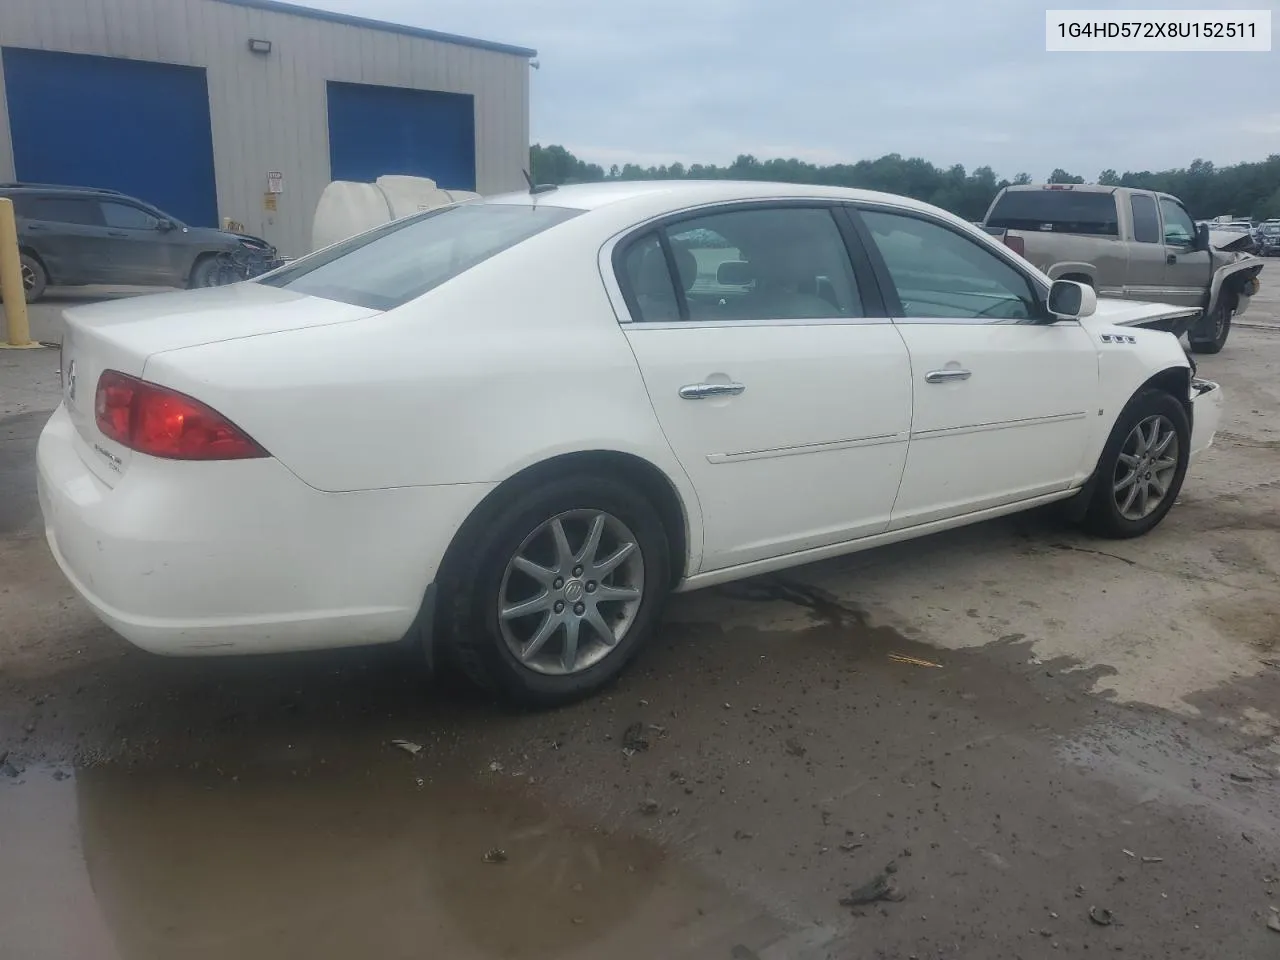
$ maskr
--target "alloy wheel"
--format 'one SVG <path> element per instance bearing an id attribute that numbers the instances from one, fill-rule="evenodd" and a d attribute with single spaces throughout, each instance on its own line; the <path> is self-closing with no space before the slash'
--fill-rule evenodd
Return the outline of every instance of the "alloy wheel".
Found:
<path id="1" fill-rule="evenodd" d="M 1127 520 L 1139 521 L 1149 516 L 1161 505 L 1168 494 L 1177 470 L 1180 450 L 1177 431 L 1173 423 L 1164 415 L 1154 415 L 1141 420 L 1129 434 L 1121 448 L 1113 477 L 1113 495 L 1118 512 Z"/>
<path id="2" fill-rule="evenodd" d="M 512 655 L 527 668 L 548 675 L 574 675 L 595 665 L 615 651 L 634 623 L 644 595 L 645 564 L 636 536 L 624 522 L 608 512 L 592 509 L 564 512 L 542 523 L 520 544 L 505 569 L 498 594 L 497 616 L 501 635 Z"/>

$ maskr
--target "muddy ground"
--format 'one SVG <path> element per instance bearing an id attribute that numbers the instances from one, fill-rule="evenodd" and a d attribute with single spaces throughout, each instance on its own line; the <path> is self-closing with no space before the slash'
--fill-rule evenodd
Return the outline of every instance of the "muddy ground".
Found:
<path id="1" fill-rule="evenodd" d="M 658 640 L 607 696 L 540 716 L 509 713 L 454 685 L 424 686 L 408 653 L 393 649 L 240 660 L 165 661 L 133 649 L 99 625 L 63 582 L 43 542 L 31 463 L 36 435 L 58 396 L 54 352 L 0 354 L 0 959 L 194 958 L 700 958 L 1029 958 L 1074 956 L 1250 958 L 1280 954 L 1280 822 L 1280 326 L 1238 327 L 1222 355 L 1201 359 L 1201 373 L 1225 384 L 1230 411 L 1218 444 L 1191 471 L 1178 508 L 1151 537 L 1119 544 L 1091 541 L 1042 514 L 1027 515 L 675 599 Z M 1280 297 L 1258 298 L 1246 321 L 1280 322 Z M 56 337 L 58 302 L 35 312 L 36 336 Z M 882 896 L 869 904 L 841 903 L 856 892 Z"/>

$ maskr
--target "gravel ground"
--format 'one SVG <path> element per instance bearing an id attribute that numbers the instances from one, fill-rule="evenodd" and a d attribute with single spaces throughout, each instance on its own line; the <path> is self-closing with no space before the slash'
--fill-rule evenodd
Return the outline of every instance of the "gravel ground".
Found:
<path id="1" fill-rule="evenodd" d="M 0 958 L 420 957 L 481 958 L 993 958 L 1081 956 L 1245 958 L 1277 956 L 1280 936 L 1280 798 L 1280 298 L 1264 290 L 1219 356 L 1200 359 L 1201 373 L 1224 384 L 1229 410 L 1218 442 L 1190 473 L 1178 507 L 1149 538 L 1099 544 L 1034 513 L 675 599 L 659 639 L 609 694 L 569 709 L 532 716 L 509 713 L 451 686 L 426 687 L 399 649 L 239 660 L 167 661 L 138 652 L 100 626 L 64 583 L 43 541 L 31 467 L 35 438 L 58 393 L 53 351 L 0 352 L 0 930 Z M 58 302 L 32 310 L 35 336 L 56 338 Z"/>

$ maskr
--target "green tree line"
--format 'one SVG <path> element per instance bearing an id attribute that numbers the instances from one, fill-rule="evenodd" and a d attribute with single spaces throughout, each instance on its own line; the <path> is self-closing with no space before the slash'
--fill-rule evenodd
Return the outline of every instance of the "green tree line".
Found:
<path id="1" fill-rule="evenodd" d="M 959 164 L 943 169 L 924 159 L 891 154 L 876 159 L 822 166 L 795 159 L 761 159 L 743 154 L 727 166 L 696 164 L 686 167 L 682 164 L 645 167 L 630 164 L 608 168 L 582 160 L 560 145 L 534 145 L 530 152 L 530 174 L 536 183 L 563 184 L 612 180 L 681 179 L 739 179 L 863 188 L 909 196 L 941 207 L 969 220 L 981 219 L 997 191 L 1006 185 L 1033 182 L 1025 171 L 1010 179 L 999 178 L 989 165 L 969 171 Z M 1112 169 L 1103 170 L 1094 182 L 1162 191 L 1179 197 L 1197 220 L 1227 214 L 1239 217 L 1280 218 L 1280 154 L 1273 154 L 1263 161 L 1216 167 L 1211 162 L 1197 159 L 1187 168 L 1119 173 Z M 1059 168 L 1052 171 L 1046 183 L 1085 183 L 1085 178 Z"/>

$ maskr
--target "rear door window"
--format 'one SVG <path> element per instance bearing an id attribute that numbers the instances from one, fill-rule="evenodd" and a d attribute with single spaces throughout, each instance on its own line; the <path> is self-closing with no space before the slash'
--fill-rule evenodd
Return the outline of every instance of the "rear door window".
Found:
<path id="1" fill-rule="evenodd" d="M 652 232 L 632 243 L 621 261 L 625 289 L 629 292 L 634 319 L 641 322 L 670 322 L 681 320 L 681 310 L 671 278 L 671 273 L 658 234 Z"/>
<path id="2" fill-rule="evenodd" d="M 763 322 L 863 317 L 860 292 L 844 241 L 831 210 L 825 207 L 760 207 L 702 214 L 672 223 L 661 229 L 666 247 L 653 232 L 632 243 L 621 259 L 619 278 L 627 294 L 633 319 L 642 322 L 682 320 Z"/>
<path id="3" fill-rule="evenodd" d="M 30 219 L 49 222 L 89 226 L 103 226 L 103 221 L 97 201 L 88 198 L 68 197 L 38 197 L 31 205 Z"/>
<path id="4" fill-rule="evenodd" d="M 313 296 L 381 310 L 390 310 L 422 295 L 484 261 L 583 212 L 556 206 L 466 202 L 397 220 L 343 242 L 263 278 L 259 282 Z"/>
<path id="5" fill-rule="evenodd" d="M 1153 197 L 1141 194 L 1133 194 L 1131 198 L 1131 208 L 1133 221 L 1135 241 L 1146 243 L 1161 243 L 1160 223 L 1155 201 Z"/>
<path id="6" fill-rule="evenodd" d="M 986 227 L 1032 231 L 1059 232 L 1114 237 L 1119 235 L 1115 195 L 1110 192 L 1044 189 L 1040 190 L 1008 190 L 1000 196 L 986 221 Z"/>

